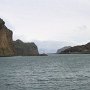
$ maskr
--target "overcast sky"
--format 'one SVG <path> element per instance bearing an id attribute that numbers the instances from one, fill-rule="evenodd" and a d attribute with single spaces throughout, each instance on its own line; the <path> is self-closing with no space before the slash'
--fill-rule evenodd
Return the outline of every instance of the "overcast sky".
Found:
<path id="1" fill-rule="evenodd" d="M 1 0 L 0 3 L 0 17 L 4 19 L 6 21 L 6 25 L 12 30 L 13 30 L 14 34 L 14 40 L 19 38 L 20 39 L 24 41 L 31 41 L 35 40 L 48 41 L 64 41 L 76 43 L 85 43 L 89 42 L 90 38 L 90 0 Z"/>

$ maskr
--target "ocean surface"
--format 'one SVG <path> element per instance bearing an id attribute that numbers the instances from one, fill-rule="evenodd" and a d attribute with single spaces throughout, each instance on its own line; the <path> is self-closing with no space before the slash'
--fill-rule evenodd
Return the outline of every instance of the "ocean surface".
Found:
<path id="1" fill-rule="evenodd" d="M 29 56 L 24 57 L 20 56 L 16 57 L 0 57 L 0 90 L 90 90 L 90 54 L 74 54 L 76 55 L 71 54 L 65 55 L 61 54 L 63 55 L 58 55 L 40 56 Z"/>

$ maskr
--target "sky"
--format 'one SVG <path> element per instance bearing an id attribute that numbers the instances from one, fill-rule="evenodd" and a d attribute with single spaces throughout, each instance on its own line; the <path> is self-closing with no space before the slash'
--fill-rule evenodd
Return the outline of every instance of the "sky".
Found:
<path id="1" fill-rule="evenodd" d="M 81 44 L 85 43 L 90 42 L 90 0 L 1 0 L 0 3 L 0 17 L 4 19 L 3 20 L 7 21 L 6 22 L 6 26 L 12 30 L 14 35 L 13 38 L 14 40 L 19 39 L 20 39 L 27 42 L 38 40 L 36 41 L 58 41 L 63 42 L 61 41 L 68 42 L 69 42 L 77 44 Z"/>

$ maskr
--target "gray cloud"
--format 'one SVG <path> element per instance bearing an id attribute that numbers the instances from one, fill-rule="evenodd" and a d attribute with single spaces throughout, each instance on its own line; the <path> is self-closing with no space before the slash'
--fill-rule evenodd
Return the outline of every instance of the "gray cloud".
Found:
<path id="1" fill-rule="evenodd" d="M 9 26 L 7 22 L 7 26 L 11 27 L 12 30 L 14 28 L 14 39 L 15 39 L 19 38 L 16 36 L 20 36 L 21 39 L 24 39 L 24 41 L 41 40 L 50 40 L 67 41 L 80 43 L 89 41 L 90 37 L 90 17 L 90 1 L 88 0 L 4 0 L 0 1 L 0 16 L 4 17 L 6 21 L 7 19 L 9 23 Z M 12 27 L 13 25 L 13 28 Z"/>

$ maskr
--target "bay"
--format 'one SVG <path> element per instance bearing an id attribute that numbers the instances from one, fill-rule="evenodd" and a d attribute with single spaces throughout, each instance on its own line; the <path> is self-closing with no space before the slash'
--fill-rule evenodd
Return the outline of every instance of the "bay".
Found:
<path id="1" fill-rule="evenodd" d="M 26 56 L 8 57 L 0 57 L 0 90 L 90 90 L 90 54 L 63 54 L 59 55 L 51 54 L 53 55 L 45 56 Z"/>

